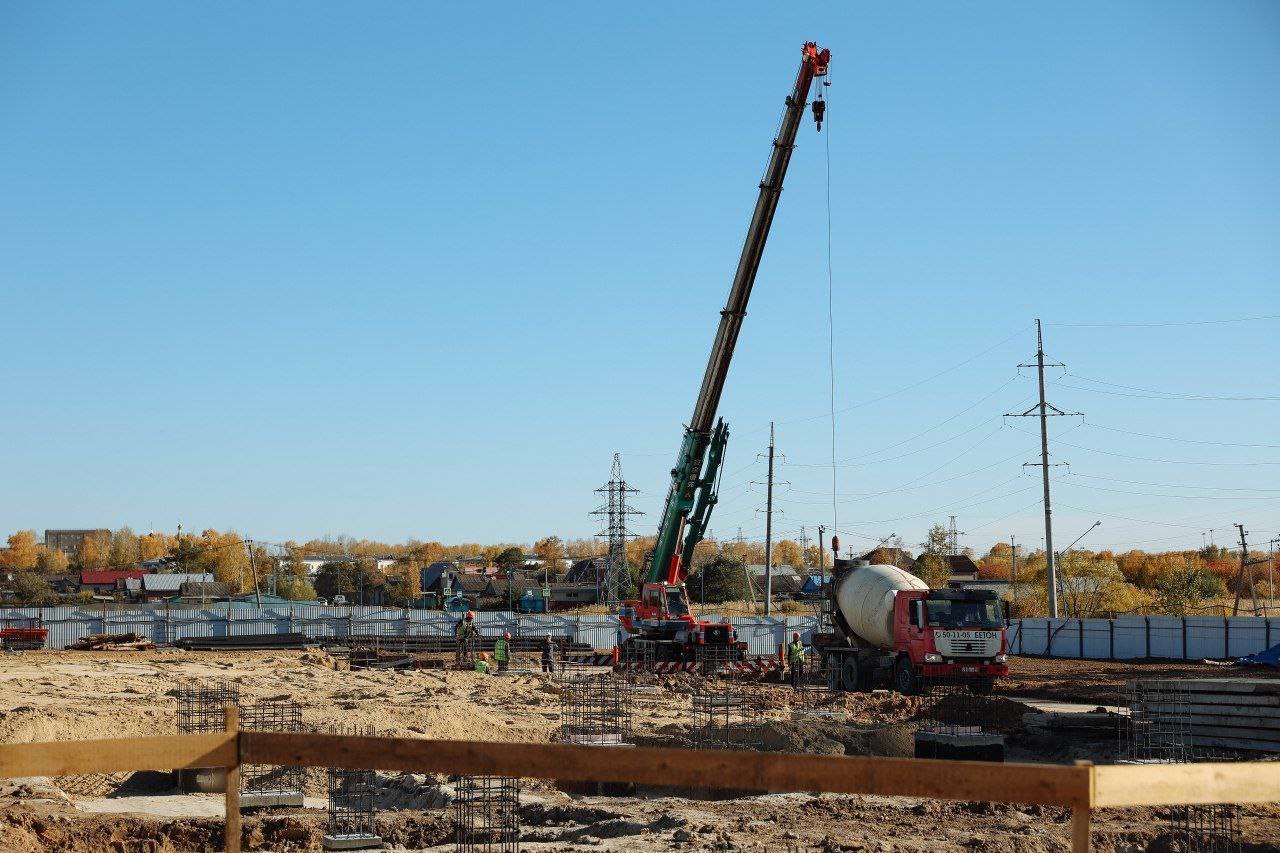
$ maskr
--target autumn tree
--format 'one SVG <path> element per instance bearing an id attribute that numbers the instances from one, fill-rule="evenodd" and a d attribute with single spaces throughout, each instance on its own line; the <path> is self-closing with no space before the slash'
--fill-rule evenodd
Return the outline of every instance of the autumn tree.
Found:
<path id="1" fill-rule="evenodd" d="M 504 549 L 494 557 L 493 562 L 497 567 L 505 571 L 510 571 L 515 569 L 522 565 L 524 561 L 524 554 L 522 548 L 512 546 Z"/>
<path id="2" fill-rule="evenodd" d="M 147 561 L 156 559 L 166 556 L 169 552 L 172 545 L 169 537 L 163 533 L 151 532 L 138 538 L 139 561 Z"/>
<path id="3" fill-rule="evenodd" d="M 104 568 L 107 564 L 111 543 L 111 537 L 109 533 L 95 532 L 85 536 L 82 540 L 76 554 L 75 561 L 81 570 L 92 570 Z"/>
<path id="4" fill-rule="evenodd" d="M 24 606 L 37 607 L 48 607 L 57 605 L 59 601 L 58 595 L 54 591 L 49 583 L 40 574 L 30 571 L 21 571 L 15 576 L 14 587 L 14 594 L 17 601 Z"/>
<path id="5" fill-rule="evenodd" d="M 799 543 L 789 539 L 783 539 L 773 545 L 773 557 L 775 565 L 784 565 L 792 567 L 799 572 L 804 569 L 804 555 Z"/>
<path id="6" fill-rule="evenodd" d="M 552 535 L 539 540 L 534 544 L 534 552 L 543 563 L 554 578 L 560 568 L 561 560 L 564 555 L 564 546 L 562 540 L 557 536 Z"/>
<path id="7" fill-rule="evenodd" d="M 8 537 L 8 548 L 0 552 L 0 567 L 9 570 L 27 570 L 36 568 L 39 553 L 34 530 L 20 530 Z"/>
<path id="8" fill-rule="evenodd" d="M 950 575 L 950 565 L 947 555 L 949 551 L 950 537 L 947 528 L 940 524 L 934 524 L 929 531 L 925 542 L 921 543 L 922 553 L 917 560 L 913 571 L 933 589 L 946 588 Z"/>
<path id="9" fill-rule="evenodd" d="M 139 539 L 128 526 L 123 526 L 112 534 L 106 562 L 112 569 L 127 569 L 136 566 L 140 559 L 140 548 Z"/>
<path id="10" fill-rule="evenodd" d="M 1168 572 L 1157 582 L 1155 590 L 1155 603 L 1162 613 L 1174 616 L 1183 616 L 1192 615 L 1199 611 L 1203 604 L 1225 594 L 1225 588 L 1220 579 L 1207 570 L 1193 566 L 1188 566 L 1182 569 Z"/>
<path id="11" fill-rule="evenodd" d="M 718 603 L 734 600 L 740 600 L 746 597 L 745 576 L 745 564 L 740 558 L 728 553 L 722 553 L 707 562 L 699 566 L 687 581 L 686 586 L 692 598 L 710 603 Z"/>
<path id="12" fill-rule="evenodd" d="M 37 558 L 36 569 L 43 574 L 61 574 L 67 572 L 69 565 L 69 561 L 67 557 L 62 551 L 55 549 L 41 548 Z"/>

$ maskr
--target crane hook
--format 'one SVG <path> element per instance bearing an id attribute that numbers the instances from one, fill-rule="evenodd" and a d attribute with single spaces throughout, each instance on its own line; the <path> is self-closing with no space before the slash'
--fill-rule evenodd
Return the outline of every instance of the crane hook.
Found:
<path id="1" fill-rule="evenodd" d="M 826 100 L 819 98 L 812 102 L 811 106 L 814 120 L 816 125 L 817 131 L 820 132 L 822 128 L 822 124 L 825 113 L 826 105 Z"/>

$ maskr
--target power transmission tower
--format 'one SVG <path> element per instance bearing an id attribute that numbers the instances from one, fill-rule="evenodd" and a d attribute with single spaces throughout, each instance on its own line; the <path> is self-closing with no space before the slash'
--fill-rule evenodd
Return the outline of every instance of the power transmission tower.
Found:
<path id="1" fill-rule="evenodd" d="M 626 548 L 627 540 L 635 536 L 627 527 L 627 516 L 644 514 L 628 504 L 627 496 L 639 491 L 628 486 L 623 477 L 619 453 L 614 453 L 610 481 L 595 492 L 606 495 L 606 504 L 590 514 L 604 517 L 605 525 L 598 535 L 607 538 L 608 548 L 604 578 L 603 599 L 607 605 L 617 605 L 630 580 L 627 563 Z"/>
<path id="2" fill-rule="evenodd" d="M 1052 527 L 1047 422 L 1048 417 L 1063 416 L 1083 416 L 1077 412 L 1066 412 L 1046 402 L 1044 370 L 1046 366 L 1065 368 L 1064 364 L 1054 362 L 1046 363 L 1040 319 L 1036 319 L 1037 339 L 1036 361 L 1032 364 L 1019 364 L 1018 368 L 1033 367 L 1037 369 L 1039 393 L 1039 402 L 1022 413 L 1006 413 L 1005 417 L 1038 417 L 1040 421 L 1041 449 L 1041 461 L 1037 463 L 1024 463 L 1024 465 L 1038 465 L 1042 468 L 1044 513 L 1045 519 L 1046 581 L 1049 616 L 1056 619 L 1059 615 L 1057 573 L 1052 537 Z"/>
<path id="3" fill-rule="evenodd" d="M 967 535 L 963 532 L 957 530 L 956 523 L 956 516 L 952 515 L 950 519 L 948 534 L 948 551 L 951 556 L 957 556 L 960 552 L 958 541 L 959 535 Z"/>

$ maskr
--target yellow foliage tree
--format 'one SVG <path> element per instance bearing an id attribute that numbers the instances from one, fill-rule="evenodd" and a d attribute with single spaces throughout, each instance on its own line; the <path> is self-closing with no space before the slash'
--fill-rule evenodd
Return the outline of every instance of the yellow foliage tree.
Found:
<path id="1" fill-rule="evenodd" d="M 153 560 L 167 555 L 171 547 L 170 537 L 163 533 L 152 532 L 138 538 L 139 557 L 143 561 Z"/>
<path id="2" fill-rule="evenodd" d="M 107 564 L 111 542 L 110 534 L 95 533 L 87 536 L 82 540 L 76 556 L 76 561 L 82 570 L 103 569 Z"/>
<path id="3" fill-rule="evenodd" d="M 8 548 L 0 553 L 0 567 L 10 570 L 26 570 L 36 568 L 39 553 L 34 530 L 21 530 L 8 537 Z"/>

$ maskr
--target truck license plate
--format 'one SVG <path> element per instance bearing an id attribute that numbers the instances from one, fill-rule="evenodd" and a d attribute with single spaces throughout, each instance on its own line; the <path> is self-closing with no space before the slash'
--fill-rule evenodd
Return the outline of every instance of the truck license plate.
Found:
<path id="1" fill-rule="evenodd" d="M 978 672 L 978 668 L 971 666 L 962 667 L 962 672 L 969 673 L 974 673 Z"/>

